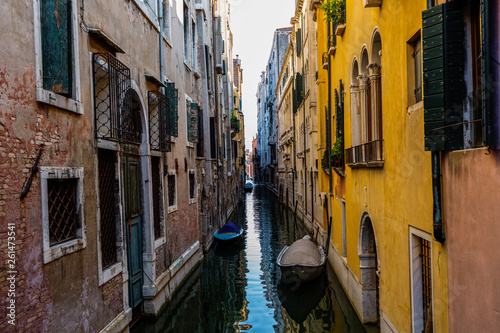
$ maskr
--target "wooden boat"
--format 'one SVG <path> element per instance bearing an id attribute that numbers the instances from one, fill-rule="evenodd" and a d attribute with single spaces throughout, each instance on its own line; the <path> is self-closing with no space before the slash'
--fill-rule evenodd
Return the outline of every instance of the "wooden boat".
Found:
<path id="1" fill-rule="evenodd" d="M 291 246 L 285 246 L 280 253 L 277 259 L 277 264 L 281 270 L 281 278 L 282 282 L 290 286 L 299 287 L 312 281 L 318 278 L 324 270 L 324 268 L 326 261 L 326 255 L 322 246 L 315 245 L 310 236 L 305 236 L 305 237 L 296 241 Z"/>
<path id="2" fill-rule="evenodd" d="M 240 241 L 244 232 L 244 230 L 240 228 L 236 225 L 233 223 L 226 223 L 222 228 L 215 232 L 214 236 L 219 242 L 224 243 L 231 243 Z"/>
<path id="3" fill-rule="evenodd" d="M 253 190 L 254 184 L 252 181 L 247 181 L 244 186 L 245 193 L 246 192 L 251 192 Z"/>

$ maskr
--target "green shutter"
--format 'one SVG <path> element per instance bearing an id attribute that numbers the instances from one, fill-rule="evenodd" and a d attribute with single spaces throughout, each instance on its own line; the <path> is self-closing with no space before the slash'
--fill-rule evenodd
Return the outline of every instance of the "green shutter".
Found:
<path id="1" fill-rule="evenodd" d="M 42 55 L 43 79 L 43 88 L 68 97 L 72 96 L 72 62 L 71 47 L 72 43 L 71 14 L 71 0 L 43 0 L 41 3 L 41 23 Z"/>
<path id="2" fill-rule="evenodd" d="M 465 94 L 464 72 L 465 52 L 463 44 L 464 32 L 463 16 L 459 5 L 454 1 L 430 8 L 422 12 L 423 71 L 425 147 L 429 151 L 454 150 L 463 149 L 463 101 Z"/>
<path id="3" fill-rule="evenodd" d="M 301 29 L 298 29 L 296 32 L 296 47 L 297 57 L 299 57 L 301 53 L 301 43 L 302 45 L 301 36 Z"/>
<path id="4" fill-rule="evenodd" d="M 197 122 L 198 116 L 197 118 L 198 110 L 198 104 L 194 103 L 190 103 L 190 107 L 189 109 L 187 121 L 188 123 L 188 141 L 193 142 L 197 142 L 198 138 L 198 120 Z"/>
<path id="5" fill-rule="evenodd" d="M 172 136 L 178 137 L 178 89 L 175 88 L 175 83 L 169 82 L 166 85 L 165 95 L 169 98 L 170 108 L 170 115 L 169 117 L 170 123 L 169 129 L 171 137 Z"/>
<path id="6" fill-rule="evenodd" d="M 299 106 L 302 101 L 304 96 L 303 79 L 301 74 L 300 73 L 296 73 L 296 85 L 295 85 L 297 97 L 297 106 L 298 104 Z"/>
<path id="7" fill-rule="evenodd" d="M 491 104 L 491 99 L 489 98 L 491 93 L 491 88 L 490 84 L 491 80 L 489 57 L 490 59 L 489 32 L 489 22 L 488 11 L 489 4 L 487 0 L 481 0 L 480 6 L 481 16 L 481 35 L 482 39 L 481 44 L 481 55 L 482 95 L 482 117 L 484 124 L 484 133 L 483 131 L 484 144 L 488 146 L 495 145 L 492 133 Z"/>

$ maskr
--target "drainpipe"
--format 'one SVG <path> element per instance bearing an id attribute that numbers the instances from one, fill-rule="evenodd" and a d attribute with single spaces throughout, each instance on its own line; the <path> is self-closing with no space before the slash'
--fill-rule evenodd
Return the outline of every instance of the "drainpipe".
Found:
<path id="1" fill-rule="evenodd" d="M 331 233 L 332 219 L 331 221 L 330 213 L 332 210 L 333 184 L 333 180 L 331 160 L 331 95 L 331 58 L 328 54 L 328 89 L 327 87 L 328 93 L 327 119 L 326 126 L 326 139 L 328 164 L 329 176 L 329 190 L 327 212 L 327 224 L 328 228 L 327 233 L 326 254 L 328 257 L 329 248 Z M 331 26 L 330 22 L 327 22 L 327 51 L 329 46 L 328 41 L 331 31 Z"/>
<path id="2" fill-rule="evenodd" d="M 441 189 L 441 174 L 440 170 L 441 166 L 440 159 L 440 152 L 433 151 L 431 156 L 432 158 L 432 176 L 433 198 L 433 226 L 434 236 L 437 241 L 441 243 L 445 242 L 445 236 L 443 228 L 442 212 Z"/>
<path id="3" fill-rule="evenodd" d="M 307 218 L 307 169 L 306 146 L 306 115 L 305 117 L 306 109 L 305 96 L 303 96 L 302 105 L 303 103 L 303 143 L 304 141 L 303 151 L 304 155 L 303 156 L 304 160 L 303 165 L 304 163 L 304 183 L 305 181 L 304 188 L 304 208 L 305 218 Z M 302 61 L 302 84 L 304 87 L 304 95 L 305 93 L 305 89 L 304 56 L 304 51 L 301 44 L 302 55 L 301 59 Z M 303 39 L 301 35 L 301 42 L 302 44 Z M 302 34 L 302 30 L 301 28 L 301 32 Z"/>
<path id="4" fill-rule="evenodd" d="M 159 15 L 158 18 L 160 31 L 159 36 L 159 55 L 160 75 L 160 79 L 162 83 L 164 79 L 164 71 L 163 40 L 164 25 L 163 22 L 163 11 L 162 0 L 158 0 L 158 11 Z M 164 93 L 165 93 L 163 86 L 161 89 L 163 94 Z"/>

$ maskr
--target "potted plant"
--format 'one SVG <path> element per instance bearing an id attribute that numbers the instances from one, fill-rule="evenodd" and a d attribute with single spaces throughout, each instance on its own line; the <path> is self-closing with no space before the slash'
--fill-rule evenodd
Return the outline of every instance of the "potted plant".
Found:
<path id="1" fill-rule="evenodd" d="M 231 114 L 231 118 L 230 120 L 231 124 L 231 128 L 235 130 L 235 132 L 239 132 L 239 121 L 235 113 L 234 112 Z"/>
<path id="2" fill-rule="evenodd" d="M 332 23 L 336 24 L 340 24 L 345 22 L 345 0 L 328 0 L 320 6 L 320 9 L 324 11 L 325 15 L 325 20 Z"/>
<path id="3" fill-rule="evenodd" d="M 331 148 L 330 152 L 331 167 L 342 167 L 342 158 L 343 152 L 342 137 L 339 137 Z M 329 169 L 328 156 L 328 150 L 325 150 L 322 158 L 321 163 L 322 169 L 327 170 Z"/>

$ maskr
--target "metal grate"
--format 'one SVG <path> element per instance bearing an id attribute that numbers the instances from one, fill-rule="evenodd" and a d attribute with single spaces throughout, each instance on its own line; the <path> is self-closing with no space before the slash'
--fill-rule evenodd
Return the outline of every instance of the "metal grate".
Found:
<path id="1" fill-rule="evenodd" d="M 168 180 L 168 197 L 169 207 L 172 206 L 174 206 L 176 203 L 176 186 L 175 181 L 176 183 L 175 175 L 168 175 L 167 182 Z"/>
<path id="2" fill-rule="evenodd" d="M 50 244 L 51 246 L 59 244 L 77 237 L 77 226 L 78 222 L 77 213 L 77 202 L 76 197 L 78 180 L 73 178 L 68 179 L 50 179 L 47 181 L 48 187 L 48 204 L 49 214 Z"/>
<path id="3" fill-rule="evenodd" d="M 170 127 L 170 113 L 169 109 L 170 103 L 168 97 L 157 91 L 149 91 L 148 94 L 149 118 L 150 141 L 151 149 L 154 150 L 171 152 Z"/>
<path id="4" fill-rule="evenodd" d="M 152 169 L 152 181 L 153 203 L 153 209 L 154 231 L 155 239 L 159 239 L 162 235 L 161 224 L 161 191 L 160 162 L 160 158 L 156 157 L 151 157 Z"/>
<path id="5" fill-rule="evenodd" d="M 430 325 L 428 324 L 429 319 L 432 323 L 432 285 L 431 264 L 430 241 L 421 238 L 421 247 L 422 269 L 422 281 L 423 303 L 423 308 L 424 328 L 430 327 L 430 330 L 426 330 L 426 332 L 432 332 L 432 324 Z"/>
<path id="6" fill-rule="evenodd" d="M 383 140 L 375 140 L 353 147 L 349 148 L 345 150 L 345 154 L 346 164 L 353 165 L 364 163 L 373 162 L 380 162 L 384 161 Z"/>
<path id="7" fill-rule="evenodd" d="M 100 221 L 100 232 L 101 244 L 102 266 L 104 269 L 117 262 L 117 253 L 116 236 L 117 232 L 116 223 L 116 201 L 115 197 L 116 161 L 116 153 L 108 150 L 99 149 L 98 154 L 99 187 Z"/>
<path id="8" fill-rule="evenodd" d="M 93 62 L 94 94 L 95 120 L 95 132 L 96 138 L 132 143 L 140 143 L 140 128 L 138 117 L 133 115 L 132 104 L 132 96 L 130 78 L 130 70 L 123 64 L 110 54 L 104 53 L 93 53 Z"/>
<path id="9" fill-rule="evenodd" d="M 189 175 L 189 185 L 190 195 L 190 199 L 194 199 L 195 197 L 195 176 L 194 172 L 190 172 Z"/>

